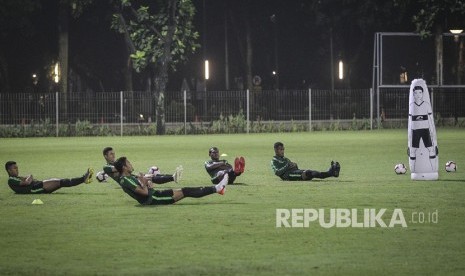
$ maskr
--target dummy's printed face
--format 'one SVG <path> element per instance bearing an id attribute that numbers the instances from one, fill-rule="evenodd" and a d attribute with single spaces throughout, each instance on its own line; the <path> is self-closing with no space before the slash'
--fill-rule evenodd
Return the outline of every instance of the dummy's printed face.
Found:
<path id="1" fill-rule="evenodd" d="M 419 90 L 414 90 L 413 92 L 415 100 L 421 100 L 423 97 L 423 91 L 418 89 Z"/>

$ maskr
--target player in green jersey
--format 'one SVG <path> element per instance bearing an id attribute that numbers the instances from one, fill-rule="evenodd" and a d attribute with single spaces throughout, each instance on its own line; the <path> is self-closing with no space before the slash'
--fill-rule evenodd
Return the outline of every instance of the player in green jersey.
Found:
<path id="1" fill-rule="evenodd" d="M 69 179 L 62 179 L 54 178 L 41 181 L 34 179 L 32 175 L 24 176 L 26 177 L 19 176 L 19 169 L 17 163 L 14 161 L 9 161 L 5 163 L 5 168 L 9 176 L 8 183 L 9 187 L 17 194 L 36 194 L 51 193 L 63 187 L 71 187 L 76 186 L 83 183 L 91 183 L 93 175 L 93 169 L 89 168 L 83 176 Z"/>
<path id="2" fill-rule="evenodd" d="M 306 181 L 311 180 L 314 178 L 318 178 L 322 179 L 330 177 L 339 177 L 340 167 L 341 169 L 339 162 L 331 161 L 331 166 L 327 172 L 321 172 L 313 170 L 303 170 L 299 169 L 297 164 L 293 162 L 289 159 L 284 156 L 284 144 L 280 142 L 276 142 L 274 145 L 275 155 L 271 162 L 271 167 L 275 175 L 279 176 L 282 180 L 291 181 Z"/>
<path id="3" fill-rule="evenodd" d="M 132 165 L 126 157 L 120 157 L 115 161 L 114 166 L 120 174 L 119 184 L 127 194 L 143 205 L 163 205 L 172 204 L 186 197 L 200 198 L 212 194 L 217 193 L 223 195 L 225 191 L 225 188 L 228 183 L 228 176 L 226 175 L 221 182 L 216 185 L 207 187 L 186 187 L 179 189 L 155 190 L 153 189 L 153 185 L 150 179 L 145 178 L 142 173 L 137 176 L 132 174 L 134 170 Z"/>
<path id="4" fill-rule="evenodd" d="M 210 175 L 212 184 L 218 184 L 222 180 L 225 175 L 228 175 L 229 179 L 229 184 L 231 184 L 235 181 L 236 177 L 241 175 L 244 171 L 245 165 L 245 161 L 244 157 L 236 157 L 234 164 L 235 164 L 234 168 L 229 164 L 227 160 L 220 160 L 219 158 L 220 156 L 218 147 L 211 147 L 209 150 L 209 155 L 212 160 L 205 161 L 204 165 L 207 172 Z"/>
<path id="5" fill-rule="evenodd" d="M 115 160 L 116 162 L 116 157 L 114 149 L 111 147 L 105 147 L 103 150 L 103 155 L 107 163 L 103 168 L 103 172 L 106 174 L 118 183 L 119 183 L 119 174 L 114 165 Z M 156 184 L 162 184 L 173 181 L 177 183 L 181 178 L 183 169 L 182 166 L 178 166 L 174 174 L 173 175 L 167 174 L 161 174 L 159 173 L 155 174 L 151 173 L 145 174 L 145 178 L 151 179 L 152 182 Z"/>

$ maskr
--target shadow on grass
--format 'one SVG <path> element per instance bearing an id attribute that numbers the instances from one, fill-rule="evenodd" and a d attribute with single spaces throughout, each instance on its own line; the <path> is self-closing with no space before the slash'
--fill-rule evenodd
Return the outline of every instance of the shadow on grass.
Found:
<path id="1" fill-rule="evenodd" d="M 233 184 L 228 184 L 228 186 L 249 186 L 249 184 L 243 183 L 231 183 Z"/>
<path id="2" fill-rule="evenodd" d="M 142 205 L 138 204 L 134 206 L 136 207 L 143 208 L 160 208 L 172 206 L 175 207 L 175 206 L 179 207 L 186 206 L 184 207 L 191 206 L 210 205 L 245 205 L 249 203 L 239 202 L 193 202 L 189 203 L 187 202 L 183 202 L 181 203 L 177 203 L 166 205 Z"/>
<path id="3" fill-rule="evenodd" d="M 16 194 L 19 195 L 33 195 L 38 196 L 38 195 L 42 196 L 44 195 L 49 196 L 47 195 L 58 196 L 73 195 L 73 196 L 77 195 L 78 196 L 84 195 L 88 196 L 97 195 L 109 195 L 106 193 L 101 193 L 83 192 L 77 192 L 79 193 L 71 192 L 54 192 L 50 193 L 34 194 Z"/>
<path id="4" fill-rule="evenodd" d="M 445 182 L 465 182 L 465 179 L 456 180 L 450 179 L 441 179 L 438 181 Z"/>

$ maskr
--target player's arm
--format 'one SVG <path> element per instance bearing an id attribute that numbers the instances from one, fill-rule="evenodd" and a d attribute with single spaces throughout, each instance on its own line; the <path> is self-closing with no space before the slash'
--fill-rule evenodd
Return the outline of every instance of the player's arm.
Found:
<path id="1" fill-rule="evenodd" d="M 148 196 L 149 194 L 149 189 L 153 187 L 151 181 L 144 177 L 144 174 L 140 173 L 137 178 L 139 185 L 136 186 L 135 192 L 141 195 Z"/>
<path id="2" fill-rule="evenodd" d="M 212 160 L 210 161 L 206 161 L 205 163 L 205 167 L 208 172 L 213 170 L 220 169 L 227 169 L 229 168 L 226 160 L 212 161 Z"/>
<path id="3" fill-rule="evenodd" d="M 27 186 L 31 184 L 33 180 L 33 176 L 31 175 L 30 175 L 26 177 L 20 177 L 21 181 L 19 183 L 20 186 Z"/>
<path id="4" fill-rule="evenodd" d="M 111 174 L 118 173 L 117 169 L 112 165 L 108 164 L 103 167 L 103 171 L 108 174 Z"/>

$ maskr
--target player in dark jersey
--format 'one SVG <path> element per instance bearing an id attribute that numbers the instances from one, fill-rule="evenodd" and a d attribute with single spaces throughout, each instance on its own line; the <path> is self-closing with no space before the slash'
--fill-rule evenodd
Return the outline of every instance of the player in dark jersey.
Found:
<path id="1" fill-rule="evenodd" d="M 115 161 L 114 166 L 120 174 L 119 184 L 126 193 L 141 204 L 144 205 L 163 205 L 172 204 L 186 197 L 200 198 L 211 194 L 218 193 L 222 195 L 224 194 L 226 185 L 228 184 L 228 176 L 226 175 L 221 182 L 214 186 L 204 187 L 186 187 L 179 189 L 154 190 L 151 180 L 144 177 L 142 173 L 138 176 L 132 174 L 134 170 L 132 165 L 126 157 L 120 157 Z"/>
<path id="2" fill-rule="evenodd" d="M 275 175 L 279 176 L 282 180 L 291 181 L 308 181 L 314 178 L 318 178 L 322 179 L 333 176 L 338 178 L 340 170 L 340 166 L 339 162 L 331 161 L 330 169 L 326 172 L 322 172 L 306 169 L 308 170 L 303 170 L 299 169 L 297 164 L 293 162 L 289 159 L 284 156 L 284 145 L 280 142 L 276 142 L 274 145 L 275 155 L 271 162 L 271 167 Z"/>
<path id="3" fill-rule="evenodd" d="M 51 193 L 63 187 L 71 187 L 76 186 L 83 183 L 87 184 L 92 182 L 93 173 L 94 173 L 92 168 L 88 168 L 86 172 L 83 176 L 69 179 L 62 179 L 54 178 L 46 180 L 41 181 L 34 179 L 32 175 L 24 176 L 26 177 L 19 176 L 19 169 L 17 163 L 14 161 L 9 161 L 5 163 L 5 168 L 9 176 L 8 183 L 9 187 L 17 194 L 38 194 Z"/>
<path id="4" fill-rule="evenodd" d="M 209 155 L 212 160 L 205 161 L 205 168 L 207 172 L 210 175 L 212 184 L 218 184 L 222 180 L 225 175 L 228 175 L 229 179 L 229 184 L 231 184 L 235 181 L 236 177 L 241 175 L 244 171 L 245 165 L 245 161 L 244 157 L 235 157 L 235 166 L 233 170 L 233 166 L 229 164 L 227 160 L 220 160 L 219 157 L 220 157 L 218 147 L 211 147 L 209 150 Z"/>
<path id="5" fill-rule="evenodd" d="M 116 162 L 115 150 L 111 147 L 105 147 L 103 150 L 103 155 L 107 163 L 107 164 L 103 166 L 103 172 L 105 173 L 119 184 L 119 174 L 114 165 L 115 160 Z M 177 183 L 181 179 L 183 168 L 182 170 L 182 166 L 178 166 L 174 174 L 173 175 L 165 174 L 145 174 L 145 178 L 151 179 L 152 182 L 156 184 L 162 184 L 173 181 Z"/>

